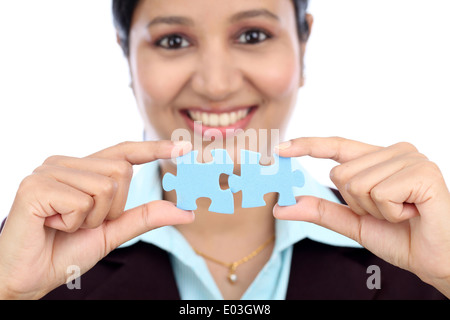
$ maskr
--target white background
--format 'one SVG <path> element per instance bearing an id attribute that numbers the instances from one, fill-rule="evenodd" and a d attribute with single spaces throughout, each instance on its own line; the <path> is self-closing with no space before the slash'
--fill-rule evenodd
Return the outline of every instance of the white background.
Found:
<path id="1" fill-rule="evenodd" d="M 289 130 L 289 138 L 301 136 L 340 136 L 385 146 L 401 141 L 410 141 L 432 160 L 439 164 L 448 183 L 450 179 L 449 145 L 450 75 L 450 0 L 311 0 L 310 11 L 316 18 L 306 57 L 306 86 L 300 91 L 299 102 Z M 123 141 L 141 139 L 143 127 L 130 90 L 127 66 L 120 50 L 116 44 L 111 16 L 110 1 L 74 0 L 0 1 L 0 219 L 7 215 L 20 182 L 49 156 L 57 154 L 81 157 Z M 334 164 L 327 160 L 303 159 L 304 166 L 322 183 L 330 185 L 328 174 Z"/>

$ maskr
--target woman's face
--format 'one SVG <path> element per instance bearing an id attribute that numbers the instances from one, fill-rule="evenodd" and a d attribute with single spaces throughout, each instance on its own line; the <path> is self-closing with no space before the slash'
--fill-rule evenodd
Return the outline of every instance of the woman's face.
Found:
<path id="1" fill-rule="evenodd" d="M 194 121 L 202 121 L 202 133 L 206 135 L 209 128 L 230 137 L 241 134 L 241 130 L 279 129 L 282 138 L 285 125 L 295 104 L 298 90 L 302 83 L 302 60 L 303 48 L 298 39 L 293 0 L 229 0 L 225 1 L 193 0 L 142 0 L 135 11 L 130 34 L 130 50 L 129 61 L 134 93 L 147 130 L 156 133 L 159 139 L 170 139 L 175 129 L 187 129 L 194 136 Z M 266 136 L 270 138 L 270 131 Z"/>

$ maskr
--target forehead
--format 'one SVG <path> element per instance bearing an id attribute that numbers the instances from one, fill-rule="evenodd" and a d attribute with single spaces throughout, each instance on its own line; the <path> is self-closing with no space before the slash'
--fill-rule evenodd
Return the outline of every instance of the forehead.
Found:
<path id="1" fill-rule="evenodd" d="M 294 8 L 292 0 L 141 0 L 135 12 L 135 19 L 145 19 L 149 20 L 160 17 L 169 16 L 186 17 L 185 22 L 189 21 L 198 24 L 212 22 L 233 22 L 234 18 L 239 17 L 238 13 L 247 12 L 269 13 L 267 14 L 254 14 L 254 17 L 258 16 L 270 18 L 270 13 L 284 21 L 289 20 L 294 18 Z M 246 16 L 251 18 L 251 14 Z"/>

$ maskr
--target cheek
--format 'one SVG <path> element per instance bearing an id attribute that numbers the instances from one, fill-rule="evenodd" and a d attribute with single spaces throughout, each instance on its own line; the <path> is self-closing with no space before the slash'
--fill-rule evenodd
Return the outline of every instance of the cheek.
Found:
<path id="1" fill-rule="evenodd" d="M 294 54 L 285 53 L 283 54 L 276 54 L 266 57 L 257 63 L 257 67 L 253 68 L 252 80 L 255 85 L 268 99 L 275 100 L 283 100 L 297 94 L 300 83 L 301 69 L 299 58 Z"/>
<path id="2" fill-rule="evenodd" d="M 184 82 L 184 78 L 182 76 L 182 70 L 178 63 L 167 63 L 149 54 L 143 54 L 137 58 L 136 65 L 134 69 L 134 74 L 133 79 L 135 87 L 139 92 L 135 93 L 148 102 L 150 101 L 157 105 L 164 105 L 169 104 L 180 90 Z"/>

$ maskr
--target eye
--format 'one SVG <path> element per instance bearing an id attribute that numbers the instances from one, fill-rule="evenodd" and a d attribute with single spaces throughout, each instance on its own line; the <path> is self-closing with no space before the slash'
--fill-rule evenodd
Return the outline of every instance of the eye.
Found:
<path id="1" fill-rule="evenodd" d="M 190 46 L 190 43 L 182 36 L 175 34 L 167 36 L 166 36 L 159 40 L 156 44 L 157 45 L 166 49 L 173 50 L 179 49 L 186 48 Z"/>
<path id="2" fill-rule="evenodd" d="M 266 40 L 270 38 L 269 34 L 261 30 L 257 29 L 253 29 L 245 32 L 240 35 L 239 38 L 238 42 L 240 43 L 247 44 L 257 44 Z"/>

